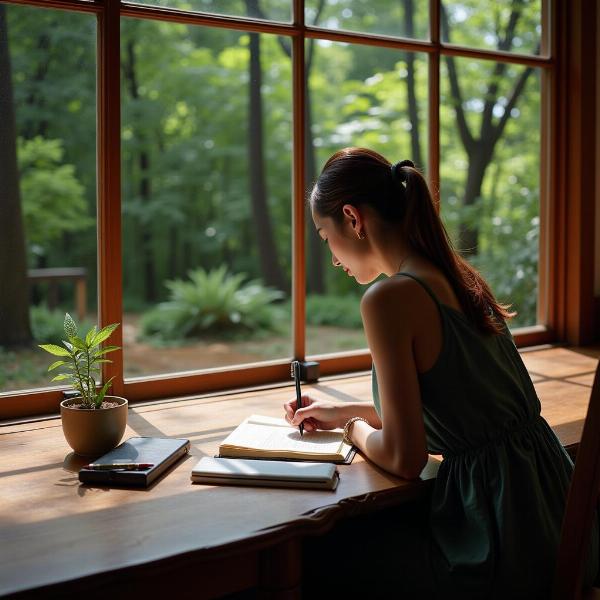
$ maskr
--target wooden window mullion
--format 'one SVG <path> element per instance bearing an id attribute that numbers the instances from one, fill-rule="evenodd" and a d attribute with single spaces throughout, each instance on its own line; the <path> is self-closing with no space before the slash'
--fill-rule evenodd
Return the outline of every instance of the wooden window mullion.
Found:
<path id="1" fill-rule="evenodd" d="M 306 96 L 305 59 L 305 35 L 296 35 L 292 40 L 292 48 L 293 90 L 292 94 L 293 108 L 292 112 L 293 124 L 292 195 L 292 354 L 295 359 L 301 360 L 305 359 L 305 318 L 306 272 L 305 249 L 305 150 L 307 141 L 305 137 L 305 100 Z M 303 33 L 304 29 L 304 0 L 293 0 L 293 23 L 295 28 Z"/>
<path id="2" fill-rule="evenodd" d="M 98 318 L 100 327 L 112 323 L 122 323 L 122 259 L 121 236 L 121 175 L 120 152 L 120 27 L 119 0 L 106 0 L 104 10 L 98 17 L 97 84 L 97 150 L 98 274 Z M 113 377 L 112 392 L 122 396 L 124 387 L 123 372 L 123 350 L 110 353 L 112 362 L 103 364 L 102 374 L 103 382 Z M 110 343 L 123 347 L 122 325 L 111 336 Z"/>

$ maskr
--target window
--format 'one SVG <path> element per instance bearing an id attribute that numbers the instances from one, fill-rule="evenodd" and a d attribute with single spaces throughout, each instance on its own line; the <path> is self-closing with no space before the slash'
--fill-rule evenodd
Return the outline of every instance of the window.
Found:
<path id="1" fill-rule="evenodd" d="M 87 321 L 122 324 L 112 342 L 124 347 L 105 368 L 104 377 L 114 376 L 114 392 L 133 400 L 200 392 L 288 379 L 290 357 L 319 359 L 323 374 L 367 368 L 370 364 L 358 313 L 359 288 L 331 267 L 328 252 L 313 233 L 303 200 L 322 163 L 335 149 L 347 145 L 369 145 L 393 160 L 411 157 L 428 177 L 454 241 L 491 281 L 500 300 L 512 300 L 519 311 L 514 337 L 523 344 L 554 340 L 554 297 L 560 273 L 553 267 L 557 250 L 548 241 L 558 197 L 550 174 L 556 158 L 549 141 L 555 136 L 557 71 L 549 1 L 495 2 L 492 9 L 480 0 L 414 2 L 339 0 L 154 1 L 130 3 L 97 3 L 80 0 L 0 2 L 0 48 L 12 67 L 12 78 L 0 81 L 1 90 L 12 90 L 17 126 L 12 141 L 21 172 L 19 187 L 27 268 L 85 269 Z M 0 409 L 3 417 L 54 411 L 62 393 L 45 385 L 46 356 L 34 359 L 9 346 L 6 330 L 1 330 Z M 28 341 L 46 341 L 60 320 L 49 318 L 48 305 L 75 312 L 78 279 L 59 280 L 53 303 L 47 282 L 36 283 L 31 292 L 30 323 L 36 311 L 47 319 Z M 30 217 L 37 201 L 48 210 L 43 229 Z M 65 189 L 44 188 L 44 171 L 50 171 Z"/>

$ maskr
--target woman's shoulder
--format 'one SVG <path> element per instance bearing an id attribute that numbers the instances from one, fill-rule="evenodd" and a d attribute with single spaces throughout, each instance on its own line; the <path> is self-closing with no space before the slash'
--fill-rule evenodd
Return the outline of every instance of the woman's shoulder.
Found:
<path id="1" fill-rule="evenodd" d="M 361 303 L 361 312 L 363 316 L 370 311 L 394 311 L 394 314 L 401 314 L 410 319 L 417 319 L 421 317 L 426 320 L 431 319 L 434 313 L 438 313 L 438 306 L 446 306 L 458 312 L 463 313 L 462 308 L 451 285 L 443 274 L 437 269 L 426 264 L 423 268 L 415 269 L 408 272 L 402 272 L 373 284 L 364 294 Z M 391 316 L 391 312 L 386 313 Z"/>
<path id="2" fill-rule="evenodd" d="M 423 308 L 423 286 L 411 277 L 404 277 L 399 274 L 376 282 L 363 294 L 361 301 L 361 314 L 377 313 L 391 319 L 395 315 L 399 317 L 413 316 Z"/>

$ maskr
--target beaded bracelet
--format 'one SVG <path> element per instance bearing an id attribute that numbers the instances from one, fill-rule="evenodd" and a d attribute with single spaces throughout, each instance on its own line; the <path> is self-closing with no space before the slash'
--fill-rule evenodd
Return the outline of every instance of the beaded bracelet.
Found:
<path id="1" fill-rule="evenodd" d="M 354 444 L 350 438 L 350 430 L 353 425 L 356 421 L 362 421 L 368 424 L 370 423 L 365 418 L 358 416 L 350 418 L 347 422 L 344 427 L 343 434 L 343 442 L 349 445 Z"/>

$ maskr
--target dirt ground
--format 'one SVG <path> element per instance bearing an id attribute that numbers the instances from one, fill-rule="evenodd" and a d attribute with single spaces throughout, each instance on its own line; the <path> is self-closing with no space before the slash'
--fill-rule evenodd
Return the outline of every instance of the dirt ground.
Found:
<path id="1" fill-rule="evenodd" d="M 133 315 L 125 315 L 123 321 L 123 341 L 125 377 L 132 377 L 210 368 L 291 357 L 291 336 L 271 336 L 262 338 L 237 341 L 210 340 L 169 347 L 158 347 L 137 339 L 137 318 Z M 52 357 L 38 348 L 9 352 L 0 353 L 0 392 L 6 392 L 48 386 L 53 373 L 47 373 L 47 367 L 52 361 Z M 366 344 L 362 330 L 353 330 L 323 326 L 307 328 L 307 354 L 317 354 L 364 348 Z"/>
<path id="2" fill-rule="evenodd" d="M 169 372 L 202 369 L 275 359 L 291 356 L 291 336 L 276 336 L 244 341 L 230 341 L 208 340 L 204 342 L 197 342 L 175 347 L 157 348 L 148 343 L 136 340 L 136 327 L 125 320 L 123 334 L 125 376 L 138 376 L 144 374 L 155 374 Z M 307 345 L 309 353 L 316 354 L 362 348 L 366 345 L 362 331 L 350 330 L 333 327 L 308 327 L 307 332 Z"/>

